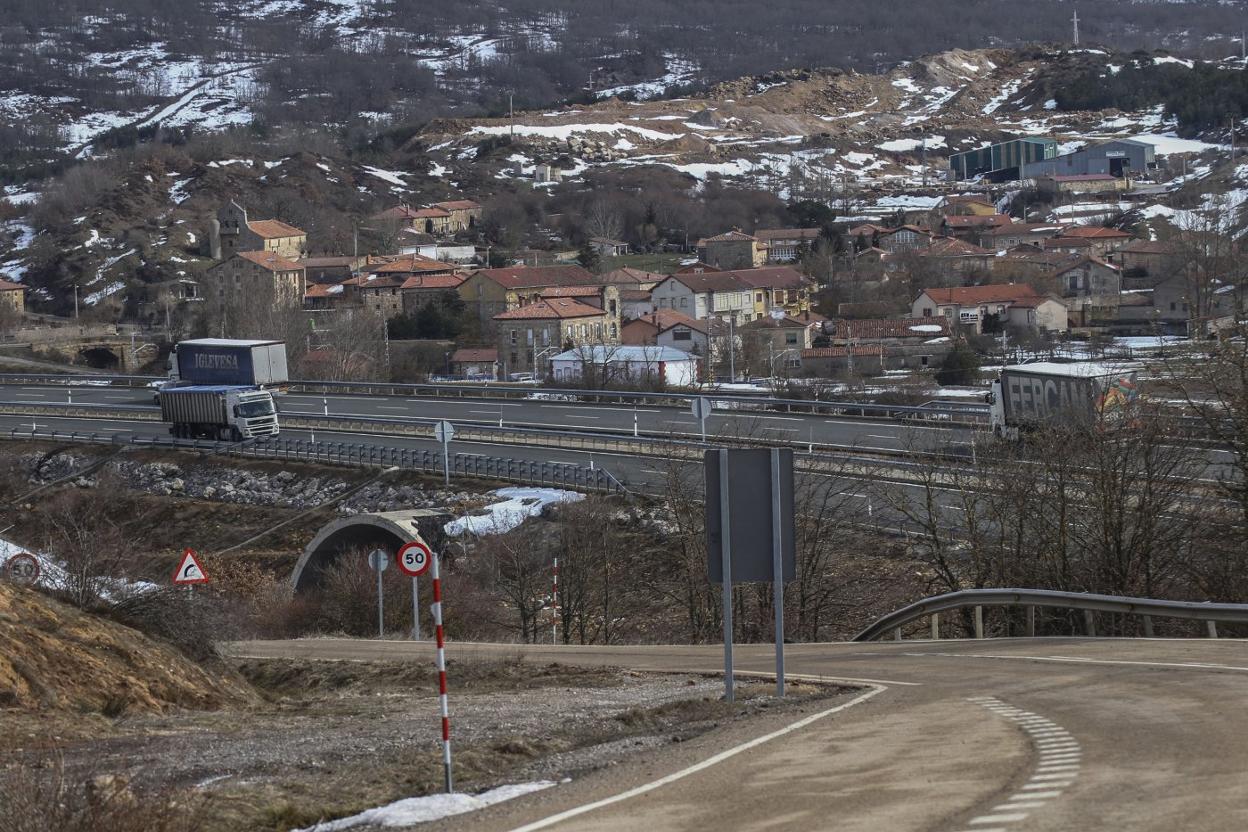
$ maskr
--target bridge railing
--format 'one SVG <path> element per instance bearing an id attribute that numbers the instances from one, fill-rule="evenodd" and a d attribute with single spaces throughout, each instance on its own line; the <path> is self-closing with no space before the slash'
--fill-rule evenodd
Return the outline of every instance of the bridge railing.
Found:
<path id="1" fill-rule="evenodd" d="M 931 597 L 904 607 L 879 619 L 854 637 L 853 641 L 870 641 L 891 635 L 899 641 L 903 627 L 923 618 L 931 618 L 931 638 L 939 639 L 939 613 L 949 610 L 970 608 L 974 610 L 975 638 L 984 638 L 983 607 L 990 606 L 1023 607 L 1027 610 L 1026 636 L 1035 637 L 1035 609 L 1040 608 L 1062 608 L 1082 611 L 1087 635 L 1096 637 L 1095 612 L 1142 616 L 1145 637 L 1153 636 L 1153 618 L 1173 618 L 1205 621 L 1209 637 L 1217 637 L 1217 622 L 1248 624 L 1248 604 L 1193 602 L 1047 590 L 1001 588 L 964 590 Z"/>

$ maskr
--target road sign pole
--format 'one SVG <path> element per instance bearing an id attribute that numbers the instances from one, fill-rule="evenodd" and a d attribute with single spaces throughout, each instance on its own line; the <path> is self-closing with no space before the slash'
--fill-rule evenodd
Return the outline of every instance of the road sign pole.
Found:
<path id="1" fill-rule="evenodd" d="M 559 559 L 553 557 L 552 580 L 552 644 L 557 644 L 558 639 L 559 607 L 558 582 L 559 566 Z"/>
<path id="2" fill-rule="evenodd" d="M 722 604 L 724 655 L 725 701 L 734 702 L 733 650 L 733 617 L 730 508 L 728 475 L 729 467 L 728 451 L 722 448 L 719 452 L 720 482 L 720 519 L 722 574 Z"/>
<path id="3" fill-rule="evenodd" d="M 442 446 L 442 450 L 444 466 L 444 482 L 448 487 L 450 482 L 449 473 L 449 441 L 443 441 Z"/>
<path id="4" fill-rule="evenodd" d="M 781 455 L 779 449 L 771 449 L 771 489 L 773 589 L 774 598 L 776 681 L 776 695 L 784 698 L 785 690 L 784 661 L 784 605 L 783 552 L 780 479 Z"/>
<path id="5" fill-rule="evenodd" d="M 440 574 L 440 559 L 436 553 L 432 555 L 432 586 L 433 600 L 432 609 L 435 627 L 436 649 L 436 662 L 439 678 L 440 710 L 442 725 L 444 784 L 446 793 L 451 794 L 453 790 L 450 738 L 450 730 L 445 663 L 442 600 Z"/>
<path id="6" fill-rule="evenodd" d="M 413 576 L 412 581 L 413 624 L 412 638 L 416 641 L 420 641 L 419 603 L 419 597 L 418 578 Z"/>
<path id="7" fill-rule="evenodd" d="M 379 638 L 384 638 L 384 620 L 383 573 L 381 569 L 377 569 L 378 616 Z"/>

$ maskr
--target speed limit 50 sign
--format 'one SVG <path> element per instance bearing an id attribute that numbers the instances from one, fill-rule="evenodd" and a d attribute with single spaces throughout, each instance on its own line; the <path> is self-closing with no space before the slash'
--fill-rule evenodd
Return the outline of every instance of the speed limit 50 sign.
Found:
<path id="1" fill-rule="evenodd" d="M 411 577 L 417 577 L 424 574 L 430 567 L 432 560 L 432 553 L 427 545 L 419 541 L 411 541 L 400 547 L 397 553 L 397 565 L 402 572 Z"/>

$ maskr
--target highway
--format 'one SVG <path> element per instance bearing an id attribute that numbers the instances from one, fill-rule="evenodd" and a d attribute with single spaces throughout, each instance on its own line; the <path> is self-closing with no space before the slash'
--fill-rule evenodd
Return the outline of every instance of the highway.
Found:
<path id="1" fill-rule="evenodd" d="M 434 826 L 439 829 L 609 832 L 732 830 L 835 830 L 843 832 L 1078 832 L 1086 830 L 1131 830 L 1135 832 L 1234 832 L 1248 825 L 1248 646 L 1239 640 L 1036 639 L 809 644 L 787 646 L 789 675 L 851 682 L 857 689 L 827 704 L 723 726 L 694 740 L 643 753 L 608 769 L 579 775 L 570 782 Z M 722 668 L 720 646 L 564 647 L 448 644 L 447 658 L 523 655 L 536 664 L 554 661 L 684 673 Z M 239 656 L 433 662 L 429 643 L 318 639 L 234 644 L 226 649 Z M 767 673 L 774 666 L 769 645 L 737 645 L 737 668 Z M 419 702 L 436 725 L 437 702 Z M 455 681 L 450 677 L 452 721 Z"/>
<path id="2" fill-rule="evenodd" d="M 700 422 L 686 409 L 648 405 L 605 404 L 489 398 L 453 398 L 330 394 L 326 396 L 292 393 L 278 397 L 280 411 L 292 414 L 324 414 L 426 420 L 443 418 L 452 422 L 632 434 L 635 427 L 639 434 L 700 438 Z M 764 413 L 742 409 L 717 409 L 707 420 L 707 436 L 759 437 L 897 453 L 910 448 L 932 449 L 967 444 L 970 434 L 967 428 L 936 427 L 898 420 L 860 420 L 799 413 Z M 59 403 L 152 406 L 152 393 L 148 389 L 83 385 L 0 385 L 0 401 L 19 403 Z"/>

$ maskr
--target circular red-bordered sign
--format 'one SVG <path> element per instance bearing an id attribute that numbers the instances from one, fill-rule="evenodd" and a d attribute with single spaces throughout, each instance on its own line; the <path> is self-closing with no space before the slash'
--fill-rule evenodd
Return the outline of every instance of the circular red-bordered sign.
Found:
<path id="1" fill-rule="evenodd" d="M 426 572 L 430 568 L 433 556 L 429 547 L 422 542 L 414 541 L 405 544 L 399 548 L 396 558 L 399 569 L 405 574 L 412 577 L 418 577 Z"/>
<path id="2" fill-rule="evenodd" d="M 10 581 L 25 585 L 32 585 L 38 582 L 41 572 L 41 568 L 37 558 L 29 553 L 20 553 L 8 558 L 3 567 L 3 574 Z"/>

